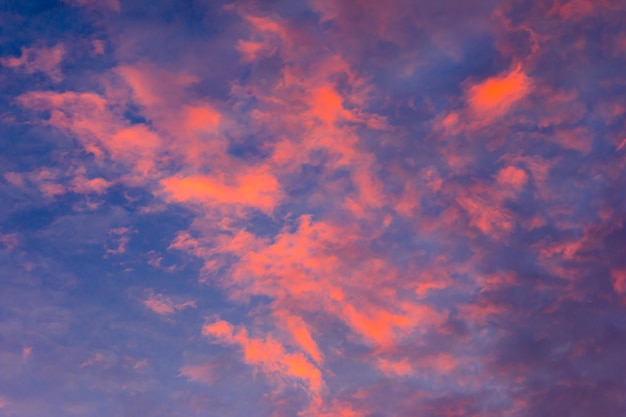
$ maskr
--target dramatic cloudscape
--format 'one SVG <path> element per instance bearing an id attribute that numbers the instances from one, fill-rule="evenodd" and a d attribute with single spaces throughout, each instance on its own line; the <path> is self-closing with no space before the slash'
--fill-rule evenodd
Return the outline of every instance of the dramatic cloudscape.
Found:
<path id="1" fill-rule="evenodd" d="M 0 417 L 258 417 L 624 417 L 626 407 L 626 0 L 0 0 Z"/>

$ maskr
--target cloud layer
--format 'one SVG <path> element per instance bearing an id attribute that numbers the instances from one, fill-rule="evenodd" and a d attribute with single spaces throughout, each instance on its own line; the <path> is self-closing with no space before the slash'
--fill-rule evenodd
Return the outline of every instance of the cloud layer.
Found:
<path id="1" fill-rule="evenodd" d="M 368 417 L 396 416 L 495 417 L 626 415 L 626 367 L 622 358 L 626 343 L 626 225 L 626 106 L 623 101 L 626 54 L 626 6 L 618 1 L 548 0 L 493 2 L 370 0 L 248 1 L 41 1 L 0 11 L 0 23 L 15 35 L 0 37 L 0 82 L 7 93 L 0 100 L 0 189 L 5 203 L 0 206 L 0 415 L 15 416 L 237 416 Z"/>

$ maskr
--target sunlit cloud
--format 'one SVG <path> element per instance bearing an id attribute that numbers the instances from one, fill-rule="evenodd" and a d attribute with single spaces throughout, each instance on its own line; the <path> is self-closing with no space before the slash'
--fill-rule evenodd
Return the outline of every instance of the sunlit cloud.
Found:
<path id="1" fill-rule="evenodd" d="M 0 288 L 0 410 L 12 416 L 68 415 L 235 416 L 302 417 L 624 415 L 626 327 L 621 319 L 626 300 L 624 157 L 626 138 L 622 69 L 626 61 L 626 9 L 615 1 L 547 0 L 502 3 L 312 0 L 308 2 L 67 0 L 56 2 L 40 1 L 15 5 L 0 18 L 6 32 L 0 52 L 0 80 L 6 92 L 0 103 L 0 275 L 4 278 Z"/>

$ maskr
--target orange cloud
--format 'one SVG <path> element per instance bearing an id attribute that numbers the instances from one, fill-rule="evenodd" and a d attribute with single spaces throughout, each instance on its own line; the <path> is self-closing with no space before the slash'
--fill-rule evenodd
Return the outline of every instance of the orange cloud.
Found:
<path id="1" fill-rule="evenodd" d="M 130 174 L 124 177 L 123 181 L 137 185 L 160 177 L 158 166 L 171 160 L 185 159 L 194 162 L 189 168 L 201 167 L 201 158 L 208 148 L 228 168 L 230 159 L 224 155 L 225 147 L 214 142 L 207 146 L 206 134 L 214 135 L 222 119 L 222 115 L 207 103 L 178 105 L 183 100 L 177 84 L 191 82 L 184 77 L 167 87 L 160 87 L 155 79 L 160 73 L 145 76 L 136 67 L 121 67 L 120 71 L 133 80 L 138 100 L 149 107 L 145 111 L 161 121 L 150 126 L 146 124 L 132 124 L 120 114 L 120 98 L 115 95 L 119 92 L 111 93 L 113 97 L 103 96 L 91 93 L 81 93 L 31 92 L 18 97 L 18 102 L 23 106 L 34 110 L 49 111 L 51 115 L 47 123 L 76 137 L 87 151 L 93 153 L 101 164 L 109 158 L 123 163 Z M 101 181 L 89 182 L 82 178 L 76 178 L 76 190 L 94 191 L 103 190 L 106 184 Z M 176 140 L 171 139 L 172 134 L 176 135 Z M 275 181 L 267 184 L 273 186 Z"/>
<path id="2" fill-rule="evenodd" d="M 303 351 L 304 351 L 319 365 L 322 361 L 322 355 L 318 346 L 312 336 L 308 326 L 303 319 L 288 312 L 281 314 L 277 314 L 282 320 L 286 321 L 287 328 L 294 340 Z"/>
<path id="3" fill-rule="evenodd" d="M 264 211 L 269 212 L 275 207 L 280 198 L 280 187 L 275 177 L 264 171 L 247 170 L 248 172 L 240 173 L 230 180 L 222 176 L 199 175 L 186 177 L 178 176 L 166 178 L 160 181 L 168 201 L 177 202 L 198 202 L 206 204 L 212 204 L 239 205 L 259 208 Z"/>
<path id="4" fill-rule="evenodd" d="M 303 353 L 288 353 L 283 346 L 269 335 L 264 339 L 249 337 L 246 328 L 236 328 L 229 323 L 221 320 L 204 326 L 202 330 L 202 335 L 216 338 L 219 343 L 239 345 L 243 350 L 245 363 L 255 366 L 271 378 L 276 378 L 279 385 L 286 380 L 303 382 L 313 395 L 318 395 L 324 386 L 321 371 L 307 360 Z"/>
<path id="5" fill-rule="evenodd" d="M 202 106 L 185 106 L 183 111 L 185 115 L 184 125 L 194 132 L 213 132 L 217 127 L 221 118 L 221 114 L 211 107 L 207 105 Z"/>
<path id="6" fill-rule="evenodd" d="M 346 199 L 346 207 L 358 217 L 364 217 L 366 210 L 381 208 L 385 203 L 385 201 L 382 182 L 374 175 L 373 170 L 371 167 L 359 167 L 354 170 L 351 176 L 352 181 L 356 189 L 356 195 L 351 196 Z M 364 165 L 368 161 L 364 160 Z"/>
<path id="7" fill-rule="evenodd" d="M 207 41 L 235 47 L 246 64 L 224 75 L 219 68 L 200 82 L 206 57 L 181 54 L 195 75 L 165 70 L 147 63 L 123 65 L 113 71 L 118 77 L 100 77 L 106 84 L 104 94 L 36 92 L 18 98 L 27 107 L 44 112 L 46 123 L 74 136 L 86 150 L 96 156 L 97 171 L 75 168 L 4 174 L 15 187 L 33 183 L 48 197 L 72 190 L 87 194 L 104 193 L 112 184 L 135 185 L 158 198 L 140 198 L 141 210 L 160 210 L 167 202 L 195 210 L 196 216 L 188 231 L 181 231 L 169 246 L 199 257 L 204 264 L 201 281 L 212 272 L 211 285 L 219 285 L 231 302 L 251 302 L 253 327 L 237 326 L 222 320 L 203 325 L 203 336 L 241 352 L 242 361 L 267 375 L 277 385 L 303 386 L 317 399 L 302 417 L 375 415 L 381 410 L 358 412 L 336 399 L 363 400 L 364 410 L 381 397 L 350 396 L 353 386 L 369 382 L 338 375 L 339 393 L 324 390 L 338 357 L 347 362 L 336 368 L 341 372 L 363 358 L 390 378 L 433 372 L 438 376 L 451 373 L 460 361 L 444 351 L 451 346 L 478 355 L 510 336 L 509 332 L 481 332 L 491 319 L 499 319 L 508 311 L 483 293 L 509 286 L 484 277 L 483 269 L 515 268 L 519 261 L 506 255 L 544 231 L 504 241 L 520 222 L 536 227 L 558 216 L 573 224 L 579 219 L 564 214 L 572 186 L 563 195 L 553 192 L 554 183 L 577 165 L 544 161 L 540 154 L 556 162 L 552 146 L 529 149 L 537 131 L 547 131 L 560 146 L 588 154 L 592 143 L 586 130 L 572 128 L 587 112 L 586 91 L 550 96 L 548 89 L 541 91 L 526 72 L 528 67 L 539 73 L 545 63 L 538 48 L 520 65 L 476 84 L 466 83 L 459 99 L 457 86 L 436 82 L 412 95 L 415 77 L 439 77 L 435 67 L 424 64 L 423 71 L 413 71 L 429 59 L 456 74 L 481 69 L 491 61 L 493 50 L 468 67 L 462 52 L 454 65 L 440 53 L 454 54 L 455 44 L 433 26 L 450 27 L 415 15 L 440 16 L 440 5 L 431 10 L 427 2 L 397 2 L 310 0 L 323 19 L 338 19 L 323 25 L 290 6 L 287 18 L 245 16 L 251 36 L 243 41 L 210 36 Z M 412 397 L 388 412 L 408 415 L 444 401 L 462 399 L 442 415 L 461 415 L 466 403 L 490 390 L 471 391 L 464 382 L 475 377 L 482 363 L 450 376 L 453 387 L 427 386 L 432 402 L 424 405 Z M 169 316 L 197 304 L 149 291 L 138 302 L 158 315 Z M 493 132 L 477 131 L 533 94 L 545 99 L 546 112 L 530 111 L 513 122 L 502 117 Z M 539 265 L 545 257 L 577 263 L 585 247 L 576 241 L 538 247 Z M 264 157 L 230 156 L 229 145 L 249 137 L 262 142 Z M 189 380 L 211 384 L 217 371 L 210 365 L 184 365 L 178 372 Z M 585 183 L 586 172 L 601 188 L 618 176 L 608 177 L 585 160 L 574 182 Z M 617 269 L 610 274 L 616 294 L 626 294 L 626 273 Z M 122 253 L 133 248 L 123 230 L 107 253 Z M 215 102 L 199 97 L 212 94 L 218 76 L 227 77 Z M 476 5 L 467 2 L 442 14 L 448 20 Z M 588 1 L 572 0 L 567 7 L 589 13 Z M 509 204 L 523 189 L 539 197 Z M 399 53 L 384 59 L 377 45 L 389 45 Z M 458 48 L 471 51 L 477 40 L 468 35 Z M 241 3 L 227 10 L 273 10 Z M 519 62 L 512 48 L 496 60 Z M 515 299 L 524 303 L 536 289 L 534 285 Z M 446 102 L 461 106 L 433 116 Z M 367 113 L 373 107 L 389 115 L 390 125 L 383 116 Z M 256 210 L 272 215 L 272 221 L 258 220 Z M 435 139 L 427 131 L 430 118 L 436 124 Z M 493 297 L 509 307 L 503 290 Z M 350 357 L 355 343 L 361 343 L 358 358 Z M 73 4 L 96 5 L 94 0 L 73 0 Z M 397 395 L 408 387 L 387 385 Z M 396 77 L 411 74 L 411 86 Z M 161 268 L 160 257 L 151 257 L 150 264 Z M 618 116 L 606 128 L 618 130 Z M 98 54 L 104 52 L 103 44 L 93 45 Z M 558 207 L 547 203 L 564 196 Z M 535 271 L 534 258 L 524 268 Z M 515 35 L 509 43 L 526 43 Z M 272 62 L 253 62 L 272 55 Z M 167 56 L 169 67 L 180 64 Z M 27 64 L 15 63 L 14 68 L 27 69 Z M 538 118 L 538 126 L 527 129 Z"/>
<path id="8" fill-rule="evenodd" d="M 528 176 L 525 171 L 516 167 L 512 166 L 501 169 L 496 176 L 498 183 L 505 186 L 509 186 L 515 189 L 518 189 L 524 186 L 528 180 Z"/>
<path id="9" fill-rule="evenodd" d="M 310 216 L 303 216 L 300 220 L 298 229 L 295 233 L 285 232 L 276 236 L 273 242 L 265 242 L 257 247 L 248 247 L 240 252 L 235 252 L 241 259 L 234 267 L 232 273 L 233 285 L 241 289 L 247 294 L 264 294 L 281 299 L 293 297 L 297 299 L 302 299 L 308 297 L 319 297 L 325 300 L 330 292 L 326 292 L 331 286 L 328 280 L 333 275 L 337 276 L 338 258 L 329 249 L 336 238 L 334 235 L 337 231 L 330 225 L 319 222 L 313 222 Z M 227 246 L 222 247 L 228 251 Z"/>
<path id="10" fill-rule="evenodd" d="M 337 93 L 333 87 L 329 85 L 326 85 L 314 90 L 311 97 L 311 115 L 312 115 L 327 124 L 331 125 L 337 121 L 340 117 L 351 117 L 350 113 L 345 110 L 343 106 L 343 98 Z"/>
<path id="11" fill-rule="evenodd" d="M 528 95 L 531 90 L 532 84 L 531 79 L 522 72 L 520 65 L 517 68 L 507 73 L 491 78 L 479 84 L 471 86 L 467 92 L 469 105 L 472 111 L 479 116 L 483 118 L 489 118 L 498 116 L 506 113 L 511 106 Z"/>
<path id="12" fill-rule="evenodd" d="M 359 311 L 353 305 L 347 304 L 343 306 L 342 311 L 345 317 L 344 320 L 359 334 L 367 340 L 383 348 L 394 346 L 399 339 L 409 334 L 416 328 L 425 328 L 442 323 L 443 317 L 435 310 L 429 306 L 404 303 L 400 308 L 400 313 L 391 311 L 373 306 L 369 306 Z"/>
<path id="13" fill-rule="evenodd" d="M 397 306 L 388 306 L 381 301 L 395 295 L 395 290 L 390 288 L 388 294 L 381 291 L 371 292 L 372 285 L 381 286 L 388 280 L 392 283 L 395 274 L 384 261 L 379 259 L 365 260 L 365 255 L 352 248 L 360 238 L 352 234 L 353 230 L 320 222 L 313 222 L 310 216 L 303 216 L 296 231 L 285 231 L 277 235 L 272 241 L 253 239 L 239 233 L 233 236 L 222 235 L 214 250 L 201 256 L 211 259 L 216 253 L 231 253 L 239 259 L 232 265 L 228 279 L 221 281 L 232 297 L 244 299 L 252 295 L 265 295 L 275 299 L 276 315 L 299 347 L 318 363 L 322 360 L 322 356 L 306 324 L 297 317 L 289 318 L 287 313 L 282 313 L 280 306 L 288 307 L 293 317 L 297 311 L 323 311 L 336 317 L 348 325 L 351 330 L 369 344 L 381 347 L 388 347 L 417 329 L 422 330 L 441 323 L 444 317 L 427 304 L 417 305 L 407 301 Z M 210 261 L 209 268 L 223 268 L 223 263 Z M 371 302 L 360 301 L 364 294 L 370 294 Z M 180 247 L 185 247 L 187 239 L 181 237 Z M 193 242 L 189 250 L 195 251 Z"/>
<path id="14" fill-rule="evenodd" d="M 197 77 L 184 73 L 173 73 L 146 63 L 139 63 L 132 65 L 123 65 L 116 68 L 115 73 L 119 75 L 130 89 L 130 96 L 126 99 L 139 105 L 142 111 L 142 115 L 150 121 L 150 129 L 166 140 L 164 146 L 167 150 L 168 158 L 180 161 L 184 159 L 186 171 L 204 171 L 207 158 L 213 158 L 218 166 L 230 169 L 229 163 L 231 159 L 226 155 L 228 142 L 220 136 L 220 129 L 229 126 L 223 114 L 211 103 L 195 98 L 190 87 L 199 81 Z M 122 92 L 115 93 L 124 96 Z"/>

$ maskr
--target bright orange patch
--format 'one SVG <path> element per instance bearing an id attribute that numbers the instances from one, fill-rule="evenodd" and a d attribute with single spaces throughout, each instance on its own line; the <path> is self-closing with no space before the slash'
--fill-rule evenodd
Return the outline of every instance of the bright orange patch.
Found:
<path id="1" fill-rule="evenodd" d="M 513 104 L 523 98 L 529 93 L 531 86 L 531 80 L 518 68 L 503 76 L 494 77 L 487 80 L 480 84 L 472 86 L 468 91 L 470 105 L 475 112 L 484 116 L 490 116 L 502 114 Z"/>
<path id="2" fill-rule="evenodd" d="M 339 117 L 344 116 L 346 112 L 343 108 L 343 99 L 331 86 L 325 86 L 324 87 L 317 89 L 314 94 L 312 100 L 312 114 L 321 120 L 328 124 L 334 123 Z"/>
<path id="3" fill-rule="evenodd" d="M 192 107 L 190 106 L 186 108 L 186 123 L 189 128 L 194 131 L 212 131 L 216 129 L 222 116 L 215 110 L 207 106 L 197 107 Z"/>

